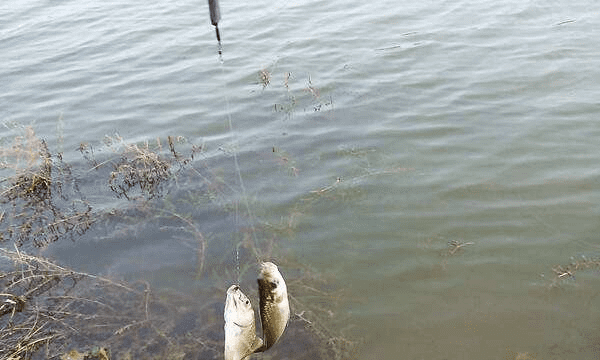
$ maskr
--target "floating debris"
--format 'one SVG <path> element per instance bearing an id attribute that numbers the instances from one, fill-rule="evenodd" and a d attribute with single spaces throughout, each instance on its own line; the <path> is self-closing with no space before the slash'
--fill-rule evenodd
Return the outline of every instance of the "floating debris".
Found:
<path id="1" fill-rule="evenodd" d="M 475 243 L 471 242 L 460 242 L 456 240 L 453 240 L 448 242 L 448 248 L 443 254 L 443 256 L 447 256 L 446 255 L 450 256 L 455 254 L 466 245 L 472 245 Z"/>
<path id="2" fill-rule="evenodd" d="M 554 287 L 563 281 L 574 280 L 576 272 L 584 270 L 593 269 L 600 269 L 600 258 L 588 258 L 584 256 L 579 257 L 581 258 L 574 259 L 571 263 L 564 265 L 555 265 L 552 269 L 554 276 L 551 283 L 548 287 Z"/>
<path id="3" fill-rule="evenodd" d="M 259 79 L 259 81 L 262 85 L 264 90 L 270 83 L 271 81 L 271 74 L 267 69 L 263 69 L 261 70 L 260 70 L 258 75 Z"/>

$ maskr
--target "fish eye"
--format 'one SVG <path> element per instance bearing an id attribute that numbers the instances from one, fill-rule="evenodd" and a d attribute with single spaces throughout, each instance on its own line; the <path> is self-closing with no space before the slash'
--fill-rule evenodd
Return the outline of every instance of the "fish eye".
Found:
<path id="1" fill-rule="evenodd" d="M 249 300 L 246 300 L 245 303 L 247 306 L 249 304 Z"/>

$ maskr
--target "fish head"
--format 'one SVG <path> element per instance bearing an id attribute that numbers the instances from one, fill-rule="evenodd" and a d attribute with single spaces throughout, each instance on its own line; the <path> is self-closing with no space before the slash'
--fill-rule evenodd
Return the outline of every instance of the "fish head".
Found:
<path id="1" fill-rule="evenodd" d="M 261 269 L 257 280 L 261 289 L 261 296 L 267 296 L 268 300 L 277 303 L 283 301 L 287 301 L 287 287 L 283 278 L 276 265 L 271 262 L 263 262 L 261 265 Z"/>
<path id="2" fill-rule="evenodd" d="M 232 285 L 227 291 L 224 315 L 225 321 L 227 323 L 233 323 L 239 326 L 244 327 L 250 326 L 254 324 L 254 312 L 252 308 L 251 303 L 247 296 L 243 293 L 238 285 Z"/>

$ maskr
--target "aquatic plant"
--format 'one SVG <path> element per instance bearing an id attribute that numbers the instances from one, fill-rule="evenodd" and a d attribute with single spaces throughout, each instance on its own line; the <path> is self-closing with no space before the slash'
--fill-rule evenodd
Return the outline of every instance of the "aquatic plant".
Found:
<path id="1" fill-rule="evenodd" d="M 284 95 L 285 101 L 276 102 L 273 106 L 274 112 L 284 112 L 289 118 L 300 105 L 305 111 L 307 107 L 311 108 L 313 112 L 318 112 L 322 110 L 333 111 L 333 97 L 330 95 L 325 98 L 322 95 L 322 90 L 313 84 L 310 74 L 308 76 L 306 86 L 296 91 L 290 81 L 292 78 L 291 72 L 285 72 L 284 75 L 283 85 L 285 89 Z M 272 74 L 265 69 L 259 71 L 259 82 L 263 85 L 263 89 L 271 83 Z"/>
<path id="2" fill-rule="evenodd" d="M 17 136 L 11 146 L 0 147 L 0 155 L 3 159 L 1 164 L 2 168 L 11 172 L 2 182 L 0 197 L 0 203 L 6 205 L 0 216 L 0 242 L 13 241 L 17 247 L 29 242 L 38 247 L 44 246 L 61 238 L 73 239 L 87 231 L 93 222 L 91 207 L 79 190 L 78 182 L 72 175 L 70 166 L 63 161 L 62 154 L 51 155 L 46 142 L 38 138 L 31 127 L 26 127 L 24 136 Z"/>
<path id="3" fill-rule="evenodd" d="M 105 143 L 118 156 L 118 160 L 110 159 L 102 163 L 102 166 L 110 165 L 113 169 L 108 180 L 110 188 L 117 196 L 132 199 L 142 197 L 149 200 L 159 196 L 163 186 L 188 164 L 194 159 L 194 155 L 201 151 L 201 147 L 193 146 L 189 157 L 184 157 L 175 150 L 176 137 L 167 136 L 168 152 L 163 155 L 161 140 L 157 138 L 155 147 L 151 147 L 147 141 L 141 145 L 124 142 L 120 136 L 105 137 Z M 93 149 L 87 144 L 82 144 L 79 149 L 82 154 L 95 169 L 101 168 L 93 154 Z M 184 138 L 180 137 L 176 139 L 184 142 Z M 139 188 L 139 193 L 133 190 Z"/>
<path id="4" fill-rule="evenodd" d="M 188 298 L 182 299 L 180 294 L 172 293 L 155 296 L 146 282 L 126 284 L 101 277 L 65 268 L 39 256 L 31 256 L 19 251 L 11 251 L 0 248 L 0 284 L 3 290 L 0 296 L 0 360 L 31 359 L 43 349 L 44 358 L 64 358 L 64 354 L 76 352 L 93 352 L 94 346 L 103 344 L 115 358 L 155 359 L 173 358 L 177 353 L 179 360 L 186 354 L 195 358 L 218 359 L 221 342 L 210 335 L 223 326 L 217 322 L 198 322 L 198 326 L 185 324 L 191 317 L 195 319 L 197 315 L 190 315 L 188 307 L 194 303 L 207 318 L 216 317 L 218 312 L 213 306 L 216 299 L 206 295 L 200 297 L 209 303 L 201 304 Z"/>
<path id="5" fill-rule="evenodd" d="M 0 249 L 0 360 L 30 359 L 44 349 L 46 358 L 59 358 L 70 349 L 80 354 L 92 354 L 90 347 L 100 344 L 107 347 L 109 353 L 119 358 L 222 358 L 222 314 L 218 310 L 224 298 L 224 289 L 202 289 L 192 299 L 176 292 L 157 297 L 147 283 L 126 284 L 66 268 L 40 256 L 34 256 L 20 248 L 27 242 L 39 247 L 63 239 L 75 240 L 94 225 L 114 226 L 125 240 L 143 226 L 159 226 L 185 245 L 194 248 L 197 254 L 196 277 L 203 277 L 207 266 L 208 238 L 219 239 L 214 235 L 205 236 L 195 212 L 210 203 L 226 214 L 233 214 L 242 224 L 233 235 L 242 256 L 237 265 L 238 278 L 254 266 L 257 258 L 276 258 L 292 277 L 290 286 L 293 312 L 287 335 L 272 353 L 308 359 L 331 358 L 337 359 L 348 358 L 358 343 L 349 340 L 339 325 L 348 320 L 340 314 L 332 315 L 342 296 L 331 291 L 331 283 L 313 270 L 309 270 L 282 251 L 281 238 L 294 236 L 299 220 L 326 196 L 344 200 L 344 190 L 336 189 L 342 179 L 301 199 L 276 224 L 239 210 L 239 194 L 228 181 L 223 170 L 195 157 L 204 147 L 191 145 L 190 155 L 184 156 L 174 147 L 185 142 L 184 138 L 168 137 L 164 149 L 159 138 L 155 144 L 129 144 L 117 135 L 105 138 L 103 150 L 98 151 L 90 144 L 82 143 L 79 149 L 90 168 L 76 173 L 105 175 L 108 193 L 127 201 L 123 208 L 94 210 L 79 190 L 80 183 L 60 153 L 52 155 L 46 143 L 37 137 L 30 127 L 23 136 L 15 138 L 11 145 L 0 148 L 3 172 L 1 202 L 8 205 L 0 215 L 0 234 L 7 245 L 12 239 L 14 250 Z M 234 277 L 228 258 L 211 259 L 210 269 L 217 285 Z M 273 153 L 276 166 L 284 167 L 291 176 L 300 176 L 291 154 L 279 149 Z M 312 351 L 297 356 L 307 343 Z M 203 320 L 187 324 L 189 316 Z M 191 189 L 180 184 L 195 184 Z M 258 199 L 252 206 L 259 207 Z"/>

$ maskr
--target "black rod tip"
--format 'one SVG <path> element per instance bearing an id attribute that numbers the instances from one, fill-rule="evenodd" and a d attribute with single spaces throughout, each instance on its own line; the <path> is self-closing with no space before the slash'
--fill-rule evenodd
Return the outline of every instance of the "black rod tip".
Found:
<path id="1" fill-rule="evenodd" d="M 212 25 L 216 26 L 221 18 L 220 13 L 220 8 L 218 2 L 218 0 L 208 0 L 209 6 L 210 16 Z"/>

